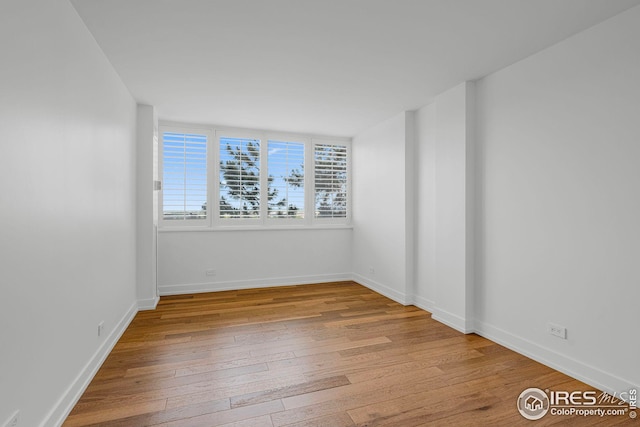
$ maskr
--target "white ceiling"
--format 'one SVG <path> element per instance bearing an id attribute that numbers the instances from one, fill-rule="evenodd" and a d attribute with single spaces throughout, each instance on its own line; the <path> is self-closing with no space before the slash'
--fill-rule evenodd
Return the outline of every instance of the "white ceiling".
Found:
<path id="1" fill-rule="evenodd" d="M 341 136 L 351 136 L 401 111 L 415 109 L 428 103 L 436 95 L 463 81 L 476 79 L 513 63 L 631 7 L 640 4 L 640 0 L 70 0 L 137 101 L 156 106 L 160 119 L 179 121 Z"/>

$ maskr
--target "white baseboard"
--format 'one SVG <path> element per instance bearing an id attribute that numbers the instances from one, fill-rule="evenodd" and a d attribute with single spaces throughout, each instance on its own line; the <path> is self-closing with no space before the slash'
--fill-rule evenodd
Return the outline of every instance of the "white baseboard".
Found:
<path id="1" fill-rule="evenodd" d="M 407 297 L 407 295 L 382 284 L 355 273 L 351 274 L 352 280 L 353 280 L 362 285 L 397 302 L 404 305 L 410 305 L 413 303 Z"/>
<path id="2" fill-rule="evenodd" d="M 433 307 L 432 314 L 432 318 L 437 321 L 444 324 L 465 334 L 472 333 L 476 331 L 470 321 L 464 318 L 444 310 L 440 309 L 436 307 Z"/>
<path id="3" fill-rule="evenodd" d="M 139 311 L 151 310 L 155 310 L 159 301 L 159 297 L 155 297 L 155 298 L 139 300 L 137 302 L 137 306 Z"/>
<path id="4" fill-rule="evenodd" d="M 640 384 L 632 384 L 626 380 L 574 359 L 563 355 L 543 346 L 517 336 L 489 324 L 476 320 L 475 325 L 476 333 L 486 338 L 525 356 L 581 381 L 609 394 L 627 392 L 631 389 L 640 390 Z M 547 385 L 543 384 L 532 384 L 531 387 L 540 387 L 544 389 Z"/>
<path id="5" fill-rule="evenodd" d="M 413 298 L 413 305 L 426 311 L 430 313 L 434 313 L 433 312 L 435 305 L 434 301 L 428 299 L 421 296 L 414 295 Z"/>
<path id="6" fill-rule="evenodd" d="M 279 286 L 286 286 L 306 284 L 322 283 L 351 280 L 353 276 L 349 273 L 333 274 L 321 275 L 280 277 L 263 279 L 243 280 L 220 282 L 167 285 L 159 285 L 160 295 L 174 295 L 194 293 L 212 292 L 232 290 L 248 289 Z"/>
<path id="7" fill-rule="evenodd" d="M 56 403 L 53 408 L 45 418 L 39 427 L 61 426 L 99 369 L 135 316 L 138 310 L 138 306 L 135 302 L 128 310 L 120 320 L 109 336 L 104 341 L 78 375 Z"/>

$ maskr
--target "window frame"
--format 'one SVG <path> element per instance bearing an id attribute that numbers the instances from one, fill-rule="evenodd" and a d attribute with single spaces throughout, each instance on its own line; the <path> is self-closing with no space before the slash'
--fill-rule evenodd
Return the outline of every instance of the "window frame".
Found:
<path id="1" fill-rule="evenodd" d="M 189 231 L 260 230 L 332 228 L 351 228 L 351 220 L 352 198 L 351 194 L 352 182 L 351 140 L 347 138 L 321 136 L 321 137 L 294 133 L 225 127 L 211 127 L 199 125 L 188 125 L 160 122 L 159 133 L 160 137 L 158 163 L 159 178 L 164 180 L 163 158 L 164 154 L 164 132 L 171 132 L 207 135 L 207 202 L 206 219 L 182 221 L 178 224 L 171 220 L 163 220 L 163 193 L 161 189 L 158 199 L 158 223 L 161 230 Z M 220 218 L 220 159 L 220 140 L 224 137 L 254 139 L 260 140 L 260 218 Z M 303 143 L 304 150 L 304 218 L 269 218 L 266 192 L 268 187 L 268 151 L 269 141 L 280 142 Z M 346 218 L 315 218 L 315 145 L 341 145 L 347 147 L 347 199 Z"/>

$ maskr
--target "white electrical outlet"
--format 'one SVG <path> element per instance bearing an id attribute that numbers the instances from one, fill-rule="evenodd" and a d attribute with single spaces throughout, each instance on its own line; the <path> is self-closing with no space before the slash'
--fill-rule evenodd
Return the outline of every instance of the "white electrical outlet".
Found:
<path id="1" fill-rule="evenodd" d="M 206 276 L 216 276 L 216 270 L 214 269 L 209 269 L 205 271 Z"/>
<path id="2" fill-rule="evenodd" d="M 562 339 L 566 339 L 567 337 L 567 332 L 565 327 L 553 323 L 549 323 L 548 325 L 548 329 L 550 334 L 560 338 Z"/>
<path id="3" fill-rule="evenodd" d="M 16 410 L 13 414 L 7 421 L 4 425 L 4 427 L 16 427 L 19 425 L 20 417 L 20 411 Z"/>
<path id="4" fill-rule="evenodd" d="M 99 337 L 103 335 L 104 329 L 104 321 L 103 321 L 98 324 L 98 330 L 97 328 L 98 335 Z"/>

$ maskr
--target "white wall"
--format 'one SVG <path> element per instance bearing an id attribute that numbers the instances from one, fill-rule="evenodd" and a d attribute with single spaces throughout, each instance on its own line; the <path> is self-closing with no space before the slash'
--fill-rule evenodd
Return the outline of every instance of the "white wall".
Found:
<path id="1" fill-rule="evenodd" d="M 157 267 L 157 244 L 156 240 L 157 218 L 156 212 L 157 206 L 157 192 L 153 190 L 154 178 L 154 163 L 158 161 L 154 153 L 154 147 L 158 142 L 158 122 L 154 107 L 147 105 L 137 105 L 137 135 L 136 168 L 137 185 L 136 190 L 136 213 L 137 221 L 136 225 L 137 241 L 136 276 L 138 307 L 142 309 L 154 309 L 158 301 L 156 279 Z"/>
<path id="2" fill-rule="evenodd" d="M 455 87 L 436 97 L 435 102 L 435 216 L 434 234 L 435 254 L 435 286 L 433 318 L 464 332 L 473 332 L 474 285 L 473 280 L 473 237 L 474 167 L 473 116 L 471 112 L 474 105 L 474 83 L 466 82 Z"/>
<path id="3" fill-rule="evenodd" d="M 352 229 L 340 229 L 201 231 L 160 231 L 158 238 L 159 289 L 162 295 L 170 294 L 248 288 L 279 285 L 325 282 L 350 279 L 351 265 Z M 206 276 L 206 270 L 215 270 L 215 276 Z"/>
<path id="4" fill-rule="evenodd" d="M 134 101 L 67 0 L 7 0 L 0 3 L 0 50 L 3 56 L 0 71 L 0 121 L 2 152 L 0 158 L 0 291 L 0 426 L 19 408 L 21 416 L 20 426 L 56 425 L 96 366 L 114 336 L 110 336 L 135 309 L 135 130 L 136 108 Z M 104 320 L 105 334 L 97 337 L 97 324 Z"/>
<path id="5" fill-rule="evenodd" d="M 483 79 L 478 84 L 479 185 L 477 307 L 478 328 L 483 334 L 606 390 L 617 391 L 640 386 L 637 333 L 640 316 L 640 225 L 640 125 L 640 6 L 628 11 L 529 58 Z M 559 339 L 547 333 L 548 321 L 567 327 L 567 340 Z"/>
<path id="6" fill-rule="evenodd" d="M 416 173 L 413 180 L 416 184 L 416 204 L 417 210 L 415 223 L 416 233 L 415 251 L 416 261 L 416 279 L 414 300 L 417 305 L 433 313 L 435 319 L 464 332 L 473 332 L 474 304 L 474 204 L 475 200 L 474 165 L 474 83 L 465 82 L 435 97 L 432 103 L 416 111 Z"/>
<path id="7" fill-rule="evenodd" d="M 415 260 L 415 273 L 414 300 L 415 304 L 428 311 L 433 311 L 436 288 L 435 275 L 435 256 L 436 252 L 435 241 L 436 232 L 435 223 L 435 156 L 436 134 L 436 108 L 435 103 L 430 103 L 415 112 L 415 194 L 415 240 L 414 244 Z"/>
<path id="8" fill-rule="evenodd" d="M 413 113 L 402 113 L 357 135 L 353 141 L 353 273 L 357 281 L 400 302 L 410 302 L 413 284 L 412 279 L 413 273 L 412 254 L 407 253 L 412 247 L 413 219 L 407 208 L 412 202 L 414 188 L 407 181 L 407 176 L 413 174 L 413 162 L 407 162 L 407 154 L 413 153 L 412 140 Z"/>

